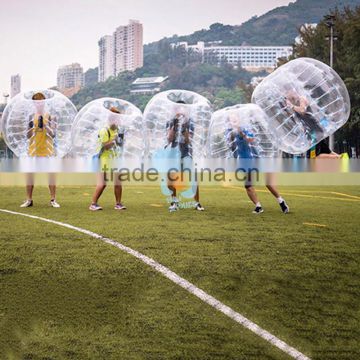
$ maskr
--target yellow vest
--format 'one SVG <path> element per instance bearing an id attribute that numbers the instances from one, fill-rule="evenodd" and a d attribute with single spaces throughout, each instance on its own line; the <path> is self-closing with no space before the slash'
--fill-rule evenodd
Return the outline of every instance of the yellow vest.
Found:
<path id="1" fill-rule="evenodd" d="M 49 122 L 50 118 L 50 114 L 43 114 L 43 127 L 39 129 L 39 115 L 36 115 L 33 121 L 33 130 L 32 135 L 29 141 L 28 155 L 32 157 L 47 157 L 55 155 L 54 146 L 54 140 L 47 132 L 46 126 Z"/>

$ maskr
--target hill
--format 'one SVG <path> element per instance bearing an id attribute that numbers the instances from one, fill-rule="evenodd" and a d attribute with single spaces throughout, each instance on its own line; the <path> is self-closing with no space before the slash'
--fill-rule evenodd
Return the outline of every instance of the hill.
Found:
<path id="1" fill-rule="evenodd" d="M 317 23 L 328 13 L 336 8 L 353 7 L 360 5 L 360 0 L 299 0 L 286 6 L 278 7 L 259 17 L 255 16 L 249 20 L 240 25 L 225 25 L 218 23 L 212 24 L 209 29 L 203 29 L 192 34 L 183 36 L 174 35 L 174 36 L 160 40 L 170 42 L 186 41 L 193 44 L 199 41 L 222 41 L 222 45 L 240 45 L 245 42 L 251 45 L 292 45 L 296 36 L 298 35 L 298 30 L 301 25 L 305 23 Z M 145 45 L 145 53 L 155 52 L 160 42 L 155 42 Z"/>

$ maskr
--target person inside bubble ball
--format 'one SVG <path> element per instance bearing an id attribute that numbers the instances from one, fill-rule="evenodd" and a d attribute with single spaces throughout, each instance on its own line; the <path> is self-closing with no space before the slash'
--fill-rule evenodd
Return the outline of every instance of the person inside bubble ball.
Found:
<path id="1" fill-rule="evenodd" d="M 236 113 L 233 113 L 228 115 L 228 128 L 225 136 L 231 153 L 230 156 L 239 159 L 250 159 L 259 157 L 255 146 L 255 135 L 251 130 L 241 126 L 241 120 Z M 259 214 L 264 211 L 258 197 L 251 178 L 251 173 L 248 173 L 245 183 L 245 189 L 250 200 L 254 203 L 255 207 L 253 211 L 254 214 Z M 285 200 L 281 196 L 275 185 L 273 183 L 272 174 L 268 173 L 266 175 L 266 187 L 276 199 L 283 213 L 287 214 L 290 210 Z"/>
<path id="2" fill-rule="evenodd" d="M 191 160 L 193 155 L 192 146 L 192 140 L 194 133 L 194 124 L 192 119 L 188 115 L 185 108 L 181 105 L 186 104 L 182 99 L 177 101 L 178 106 L 176 109 L 176 115 L 166 124 L 167 136 L 167 144 L 164 148 L 173 149 L 178 149 L 180 153 L 182 168 L 191 168 Z M 179 209 L 179 202 L 177 198 L 177 191 L 175 181 L 171 180 L 168 175 L 167 185 L 172 194 L 172 200 L 169 209 L 170 213 Z M 195 210 L 204 211 L 204 207 L 200 204 L 199 185 L 197 185 L 194 198 L 195 202 Z"/>
<path id="3" fill-rule="evenodd" d="M 28 122 L 27 137 L 29 145 L 28 146 L 28 153 L 29 157 L 50 157 L 55 155 L 55 150 L 54 141 L 56 134 L 56 119 L 51 117 L 50 114 L 46 113 L 44 108 L 46 96 L 43 93 L 37 92 L 32 97 L 36 111 L 34 116 L 30 115 Z M 30 173 L 27 176 L 27 185 L 26 187 L 27 199 L 20 207 L 25 208 L 33 206 L 34 174 Z M 56 200 L 56 190 L 55 177 L 53 174 L 49 174 L 50 205 L 55 208 L 59 208 L 60 206 Z"/>
<path id="4" fill-rule="evenodd" d="M 106 183 L 110 178 L 106 171 L 110 170 L 112 160 L 120 155 L 123 147 L 125 134 L 124 130 L 119 123 L 119 115 L 122 112 L 117 108 L 113 106 L 109 108 L 110 112 L 108 119 L 108 125 L 100 130 L 98 135 L 99 143 L 99 150 L 98 157 L 100 158 L 101 168 L 103 171 L 98 176 L 97 185 L 92 198 L 92 202 L 88 210 L 95 211 L 102 210 L 102 207 L 98 205 L 98 201 L 106 187 Z M 122 186 L 117 173 L 113 173 L 115 203 L 114 210 L 126 210 L 126 206 L 121 203 L 122 195 Z"/>
<path id="5" fill-rule="evenodd" d="M 312 108 L 311 108 L 309 100 L 305 96 L 299 95 L 296 91 L 291 90 L 287 94 L 285 98 L 286 106 L 292 113 L 296 118 L 300 119 L 305 126 L 307 131 L 312 134 L 314 138 L 321 136 L 324 131 L 323 127 L 319 125 L 318 120 L 314 117 Z M 327 120 L 325 118 L 319 121 L 325 128 L 327 124 Z"/>

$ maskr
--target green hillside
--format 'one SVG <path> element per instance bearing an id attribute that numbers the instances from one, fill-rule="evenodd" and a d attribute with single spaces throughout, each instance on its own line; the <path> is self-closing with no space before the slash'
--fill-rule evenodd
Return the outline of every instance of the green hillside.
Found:
<path id="1" fill-rule="evenodd" d="M 305 23 L 318 23 L 324 16 L 337 7 L 341 9 L 347 6 L 352 8 L 356 6 L 360 5 L 360 0 L 299 0 L 286 6 L 278 7 L 259 17 L 255 16 L 249 20 L 240 25 L 225 25 L 218 23 L 211 25 L 209 29 L 204 29 L 197 31 L 190 35 L 182 36 L 175 35 L 169 38 L 163 39 L 170 42 L 185 41 L 191 43 L 195 43 L 199 41 L 221 41 L 225 45 L 240 45 L 245 42 L 251 45 L 291 45 L 298 34 L 298 28 Z M 154 52 L 157 48 L 158 42 L 154 42 L 145 46 L 145 53 Z"/>

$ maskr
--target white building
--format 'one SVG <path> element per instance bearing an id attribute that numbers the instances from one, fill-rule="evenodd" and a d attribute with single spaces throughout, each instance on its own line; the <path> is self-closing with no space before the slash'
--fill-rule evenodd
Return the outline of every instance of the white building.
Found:
<path id="1" fill-rule="evenodd" d="M 60 92 L 61 92 L 68 96 L 71 96 L 77 92 L 83 87 L 84 81 L 84 76 L 83 69 L 79 63 L 73 63 L 69 65 L 62 66 L 58 69 L 57 76 L 57 86 Z"/>
<path id="2" fill-rule="evenodd" d="M 12 98 L 21 92 L 21 76 L 18 74 L 11 76 L 11 98 Z"/>
<path id="3" fill-rule="evenodd" d="M 133 71 L 143 66 L 143 25 L 138 21 L 134 20 L 130 20 L 128 25 L 124 26 L 119 26 L 112 35 L 108 35 L 101 38 L 99 42 L 99 81 L 104 81 L 111 76 L 115 76 L 124 71 Z"/>
<path id="4" fill-rule="evenodd" d="M 150 77 L 138 78 L 132 83 L 130 92 L 134 94 L 154 94 L 161 91 L 165 83 L 168 79 L 168 76 L 164 77 L 161 76 L 157 77 Z"/>
<path id="5" fill-rule="evenodd" d="M 100 39 L 98 43 L 99 47 L 99 61 L 98 82 L 102 82 L 110 77 L 115 75 L 115 68 L 114 61 L 115 63 L 114 54 L 114 37 L 111 35 L 106 35 Z"/>
<path id="6" fill-rule="evenodd" d="M 279 58 L 288 58 L 292 53 L 294 49 L 290 46 L 225 46 L 217 45 L 205 46 L 203 42 L 200 42 L 196 45 L 189 45 L 184 42 L 183 43 L 171 44 L 172 47 L 182 46 L 186 49 L 192 48 L 202 54 L 203 58 L 203 62 L 218 64 L 218 65 L 224 62 L 234 65 L 239 65 L 248 71 L 271 70 L 275 68 Z"/>

